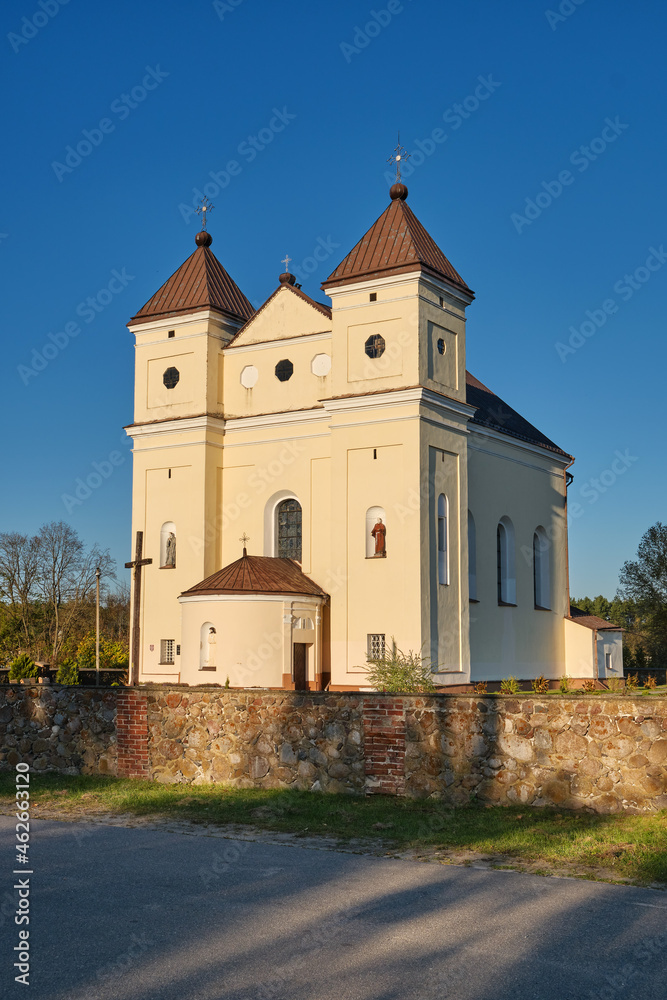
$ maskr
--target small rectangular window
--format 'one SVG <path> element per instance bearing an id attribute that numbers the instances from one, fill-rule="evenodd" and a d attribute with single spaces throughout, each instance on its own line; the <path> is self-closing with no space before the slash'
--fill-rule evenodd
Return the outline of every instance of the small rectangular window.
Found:
<path id="1" fill-rule="evenodd" d="M 175 336 L 175 330 L 172 330 L 168 331 L 168 338 L 174 338 Z"/>
<path id="2" fill-rule="evenodd" d="M 168 477 L 170 480 L 171 476 L 171 471 L 173 470 L 169 469 L 168 472 Z"/>
<path id="3" fill-rule="evenodd" d="M 160 642 L 160 664 L 165 665 L 169 665 L 174 663 L 174 654 L 175 640 L 171 639 L 162 639 Z"/>
<path id="4" fill-rule="evenodd" d="M 367 634 L 367 652 L 369 658 L 375 660 L 384 658 L 385 654 L 385 634 Z"/>
<path id="5" fill-rule="evenodd" d="M 611 652 L 605 652 L 605 667 L 606 671 L 613 671 L 612 660 L 612 656 Z"/>
<path id="6" fill-rule="evenodd" d="M 440 307 L 444 307 L 444 299 L 441 295 L 439 298 L 439 303 Z"/>
<path id="7" fill-rule="evenodd" d="M 373 458 L 374 460 L 377 459 L 377 449 L 373 449 Z"/>
<path id="8" fill-rule="evenodd" d="M 377 301 L 377 294 L 376 292 L 372 292 L 369 296 L 369 301 L 373 302 Z"/>

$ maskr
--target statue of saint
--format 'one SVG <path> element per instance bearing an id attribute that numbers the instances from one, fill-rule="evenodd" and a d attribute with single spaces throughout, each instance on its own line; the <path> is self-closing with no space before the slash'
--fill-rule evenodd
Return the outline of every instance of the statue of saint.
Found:
<path id="1" fill-rule="evenodd" d="M 216 636 L 216 628 L 210 627 L 208 635 L 208 661 L 207 665 L 214 666 L 215 664 Z"/>
<path id="2" fill-rule="evenodd" d="M 164 565 L 175 567 L 176 559 L 176 537 L 173 532 L 169 532 L 166 544 L 165 561 Z"/>
<path id="3" fill-rule="evenodd" d="M 375 544 L 375 548 L 374 557 L 386 557 L 386 527 L 380 517 L 372 529 L 371 534 L 373 536 Z"/>

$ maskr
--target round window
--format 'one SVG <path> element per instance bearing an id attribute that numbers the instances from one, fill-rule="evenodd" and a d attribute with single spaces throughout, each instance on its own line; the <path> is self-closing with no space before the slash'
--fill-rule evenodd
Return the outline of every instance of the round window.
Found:
<path id="1" fill-rule="evenodd" d="M 167 389 L 173 389 L 178 383 L 180 378 L 180 374 L 177 368 L 173 367 L 168 367 L 163 374 L 163 383 Z"/>
<path id="2" fill-rule="evenodd" d="M 446 348 L 445 342 L 443 338 L 439 338 L 437 342 L 437 349 L 440 354 L 443 355 L 445 354 Z"/>
<path id="3" fill-rule="evenodd" d="M 385 352 L 385 341 L 383 337 L 379 335 L 373 335 L 366 340 L 365 345 L 365 352 L 368 357 L 373 358 L 378 358 Z"/>
<path id="4" fill-rule="evenodd" d="M 287 360 L 282 360 L 275 366 L 275 374 L 279 381 L 285 382 L 293 376 L 293 365 L 291 361 Z"/>

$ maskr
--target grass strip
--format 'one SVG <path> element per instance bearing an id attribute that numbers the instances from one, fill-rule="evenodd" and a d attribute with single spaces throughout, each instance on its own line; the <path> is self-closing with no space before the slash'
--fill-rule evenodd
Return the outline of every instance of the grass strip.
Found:
<path id="1" fill-rule="evenodd" d="M 667 883 L 667 810 L 647 815 L 610 814 L 478 805 L 453 808 L 435 800 L 418 800 L 379 796 L 363 797 L 284 790 L 249 789 L 213 784 L 184 786 L 102 776 L 69 776 L 51 773 L 31 774 L 31 800 L 34 805 L 57 811 L 64 818 L 94 814 L 128 814 L 139 817 L 156 817 L 217 825 L 240 824 L 303 836 L 327 836 L 345 843 L 358 838 L 380 841 L 390 849 L 464 851 L 533 863 L 544 862 L 559 870 L 596 869 L 642 884 Z M 15 788 L 13 773 L 1 772 L 0 777 L 0 808 L 7 813 L 13 808 Z"/>

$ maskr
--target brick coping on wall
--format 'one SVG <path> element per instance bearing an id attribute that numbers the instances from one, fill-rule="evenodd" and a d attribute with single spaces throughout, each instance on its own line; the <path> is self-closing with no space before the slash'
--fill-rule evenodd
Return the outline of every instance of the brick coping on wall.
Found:
<path id="1" fill-rule="evenodd" d="M 88 691 L 103 694 L 134 691 L 138 692 L 173 691 L 185 693 L 189 691 L 225 694 L 247 694 L 267 696 L 289 695 L 296 698 L 321 698 L 344 695 L 350 697 L 399 699 L 416 698 L 430 699 L 495 700 L 539 700 L 544 698 L 548 701 L 582 699 L 596 701 L 612 699 L 622 701 L 636 699 L 646 700 L 647 704 L 667 702 L 667 694 L 646 695 L 640 690 L 630 693 L 623 691 L 615 692 L 605 688 L 596 689 L 592 692 L 575 689 L 566 694 L 553 690 L 538 694 L 529 689 L 512 694 L 501 692 L 490 692 L 482 693 L 438 690 L 434 692 L 410 693 L 350 689 L 330 691 L 307 690 L 301 691 L 279 688 L 239 688 L 210 684 L 191 685 L 183 683 L 148 683 L 137 686 L 67 685 L 54 684 L 44 685 L 24 685 L 14 682 L 0 685 L 0 689 L 15 688 L 22 691 L 31 690 L 44 691 L 70 689 L 74 691 Z"/>

